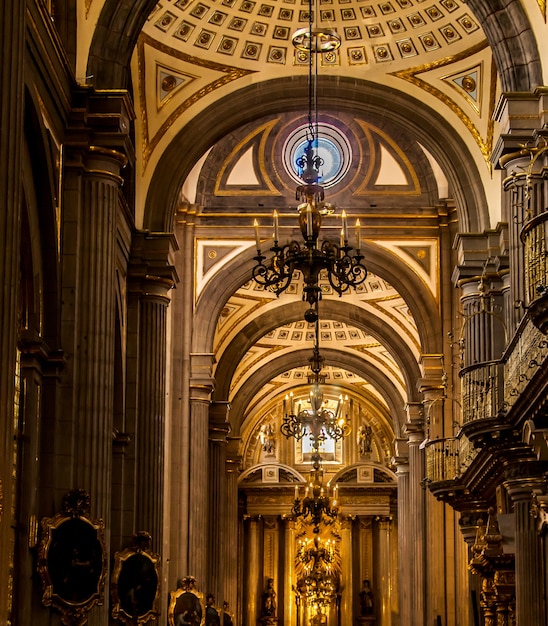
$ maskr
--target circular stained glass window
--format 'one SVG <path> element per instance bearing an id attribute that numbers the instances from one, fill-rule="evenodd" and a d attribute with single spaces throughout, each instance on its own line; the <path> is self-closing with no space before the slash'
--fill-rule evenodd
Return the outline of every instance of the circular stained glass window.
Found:
<path id="1" fill-rule="evenodd" d="M 317 127 L 317 141 L 315 147 L 315 152 L 323 161 L 320 171 L 320 184 L 325 188 L 332 187 L 341 182 L 349 170 L 352 156 L 350 144 L 346 137 L 334 126 L 324 123 L 319 123 Z M 284 144 L 284 164 L 287 172 L 295 182 L 301 182 L 299 168 L 297 164 L 299 158 L 303 156 L 308 143 L 309 133 L 309 125 L 302 125 L 291 133 Z"/>

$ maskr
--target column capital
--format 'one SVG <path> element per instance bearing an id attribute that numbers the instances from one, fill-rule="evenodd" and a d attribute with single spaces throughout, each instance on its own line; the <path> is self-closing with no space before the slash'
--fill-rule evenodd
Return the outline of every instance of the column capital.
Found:
<path id="1" fill-rule="evenodd" d="M 473 233 L 460 233 L 456 235 L 455 244 L 458 261 L 452 275 L 452 283 L 469 293 L 477 292 L 479 281 L 488 277 L 489 281 L 500 280 L 504 272 L 508 267 L 508 257 L 506 253 L 507 247 L 508 227 L 504 224 L 499 224 L 496 229 L 481 234 Z"/>
<path id="2" fill-rule="evenodd" d="M 231 429 L 229 419 L 230 406 L 229 402 L 212 402 L 209 407 L 209 440 L 214 443 L 227 443 L 227 436 L 230 432 Z"/>
<path id="3" fill-rule="evenodd" d="M 536 131 L 543 128 L 548 122 L 548 90 L 544 87 L 540 87 L 531 92 L 507 93 L 502 94 L 495 109 L 493 117 L 500 125 L 500 131 L 499 138 L 491 156 L 492 162 L 497 164 L 506 153 L 518 151 L 534 137 Z"/>
<path id="4" fill-rule="evenodd" d="M 145 231 L 138 231 L 132 234 L 132 242 L 128 270 L 132 289 L 141 292 L 144 296 L 162 297 L 167 298 L 168 291 L 175 286 L 179 279 L 175 267 L 174 254 L 178 249 L 178 243 L 173 233 L 165 233 Z"/>
<path id="5" fill-rule="evenodd" d="M 196 401 L 209 402 L 211 394 L 214 389 L 214 379 L 212 375 L 212 370 L 215 358 L 214 353 L 190 353 L 190 389 L 191 399 Z"/>
<path id="6" fill-rule="evenodd" d="M 130 161 L 135 161 L 133 146 L 131 140 L 131 124 L 136 117 L 131 98 L 127 90 L 98 90 L 83 86 L 73 91 L 74 102 L 72 109 L 72 116 L 68 136 L 67 146 L 82 146 L 89 144 L 115 149 L 125 154 Z"/>
<path id="7" fill-rule="evenodd" d="M 406 418 L 406 422 L 403 429 L 408 438 L 408 443 L 421 443 L 424 439 L 424 417 L 423 402 L 414 402 L 406 404 L 406 409 L 407 413 Z"/>
<path id="8" fill-rule="evenodd" d="M 505 471 L 506 478 L 504 485 L 509 495 L 513 502 L 528 500 L 532 500 L 533 494 L 538 493 L 543 493 L 546 489 L 547 484 L 539 462 L 521 462 Z M 521 470 L 520 465 L 526 466 Z"/>

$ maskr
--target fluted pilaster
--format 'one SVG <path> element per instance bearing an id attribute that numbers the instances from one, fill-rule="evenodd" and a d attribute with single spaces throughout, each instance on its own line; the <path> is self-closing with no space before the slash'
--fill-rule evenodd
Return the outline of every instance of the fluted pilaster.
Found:
<path id="1" fill-rule="evenodd" d="M 176 580 L 183 575 L 192 574 L 189 562 L 191 549 L 188 539 L 190 509 L 189 502 L 190 484 L 192 477 L 190 471 L 190 454 L 181 454 L 180 451 L 190 451 L 191 390 L 190 386 L 191 370 L 191 341 L 193 330 L 194 278 L 194 224 L 184 209 L 176 214 L 175 227 L 175 234 L 181 246 L 174 254 L 176 268 L 181 268 L 180 283 L 171 295 L 171 343 L 170 347 L 172 374 L 170 382 L 171 400 L 170 424 L 169 424 L 171 448 L 169 480 L 170 488 L 171 520 L 169 542 L 170 557 L 169 568 L 169 585 L 175 589 Z M 206 583 L 201 579 L 198 583 L 201 590 Z"/>
<path id="2" fill-rule="evenodd" d="M 0 6 L 0 49 L 2 61 L 0 65 L 0 84 L 3 96 L 0 102 L 1 131 L 0 136 L 0 270 L 2 276 L 0 318 L 0 474 L 0 586 L 0 616 L 10 616 L 12 599 L 10 590 L 14 588 L 11 573 L 13 569 L 13 527 L 11 505 L 13 498 L 13 483 L 6 479 L 13 475 L 14 412 L 15 376 L 17 333 L 17 301 L 19 277 L 19 252 L 21 209 L 21 147 L 23 132 L 23 81 L 25 18 L 26 4 L 17 0 L 6 0 Z"/>
<path id="3" fill-rule="evenodd" d="M 173 284 L 173 280 L 147 274 L 142 283 L 142 291 L 140 299 L 139 366 L 139 393 L 136 444 L 137 451 L 136 530 L 144 530 L 150 532 L 152 539 L 152 551 L 162 554 L 163 540 L 164 499 L 157 496 L 164 493 L 164 454 L 166 437 L 165 422 L 166 366 L 166 322 L 169 300 L 167 295 Z"/>
<path id="4" fill-rule="evenodd" d="M 409 458 L 409 506 L 407 514 L 410 541 L 407 546 L 409 552 L 405 555 L 401 554 L 401 557 L 409 561 L 409 568 L 407 574 L 410 578 L 410 598 L 411 612 L 408 626 L 423 626 L 425 621 L 425 490 L 421 482 L 425 472 L 423 452 L 419 447 L 424 439 L 421 410 L 419 405 L 408 405 L 408 421 L 405 428 L 408 436 Z"/>
<path id="5" fill-rule="evenodd" d="M 238 479 L 241 462 L 238 452 L 239 438 L 229 438 L 227 443 L 226 462 L 227 483 L 226 488 L 226 496 L 225 539 L 222 544 L 225 567 L 224 584 L 224 599 L 228 602 L 231 612 L 238 612 L 238 577 L 234 575 L 234 569 L 238 559 L 238 543 L 239 531 L 238 508 Z"/>
<path id="6" fill-rule="evenodd" d="M 285 522 L 284 557 L 284 595 L 283 599 L 284 609 L 284 623 L 294 625 L 298 623 L 296 598 L 295 589 L 296 591 L 295 552 L 295 546 L 296 542 L 295 535 L 295 520 L 289 517 Z"/>
<path id="7" fill-rule="evenodd" d="M 74 421 L 72 486 L 85 489 L 90 495 L 92 516 L 104 519 L 108 529 L 110 522 L 114 383 L 115 285 L 116 216 L 119 190 L 122 180 L 119 175 L 126 158 L 117 151 L 92 146 L 82 157 L 77 257 L 75 300 L 74 355 L 72 395 Z M 101 615 L 108 613 L 108 608 L 101 607 L 90 615 L 89 624 L 101 623 Z"/>
<path id="8" fill-rule="evenodd" d="M 225 567 L 223 546 L 230 536 L 226 533 L 227 513 L 227 486 L 226 457 L 227 435 L 229 431 L 228 415 L 229 407 L 228 403 L 215 402 L 210 406 L 209 427 L 209 506 L 208 579 L 207 591 L 214 594 L 217 604 L 221 607 L 224 600 L 224 579 Z"/>
<path id="9" fill-rule="evenodd" d="M 341 624 L 353 624 L 354 587 L 353 566 L 353 560 L 351 556 L 353 553 L 353 522 L 351 517 L 345 517 L 341 523 L 341 553 L 343 556 L 341 565 L 342 573 L 341 588 L 342 593 L 340 609 L 340 614 Z"/>
<path id="10" fill-rule="evenodd" d="M 535 490 L 540 491 L 544 486 L 544 481 L 539 478 L 515 478 L 507 481 L 506 486 L 513 503 L 515 522 L 515 545 L 516 621 L 518 625 L 546 624 L 543 577 L 543 555 L 536 522 L 531 513 L 532 495 Z"/>
<path id="11" fill-rule="evenodd" d="M 389 516 L 376 517 L 378 533 L 378 569 L 375 584 L 379 592 L 379 606 L 376 612 L 379 626 L 391 626 L 391 597 L 392 591 L 391 568 L 391 530 L 392 518 Z"/>
<path id="12" fill-rule="evenodd" d="M 410 555 L 411 549 L 410 544 L 412 540 L 410 532 L 410 516 L 409 471 L 407 442 L 397 440 L 398 454 L 394 459 L 398 481 L 398 497 L 397 501 L 398 511 L 398 585 L 399 613 L 402 624 L 411 623 L 411 592 Z"/>
<path id="13" fill-rule="evenodd" d="M 212 388 L 211 369 L 213 358 L 211 354 L 191 354 L 190 409 L 189 461 L 188 538 L 189 547 L 188 562 L 188 571 L 195 576 L 200 586 L 207 584 L 208 529 L 209 515 L 208 516 L 209 456 L 209 407 Z"/>
<path id="14" fill-rule="evenodd" d="M 262 583 L 261 577 L 262 567 L 262 525 L 259 518 L 254 517 L 247 520 L 247 525 L 245 553 L 245 561 L 246 567 L 244 575 L 245 584 L 244 593 L 244 609 L 242 613 L 242 622 L 243 626 L 256 626 L 258 618 L 260 617 L 260 601 L 262 589 L 261 587 Z"/>

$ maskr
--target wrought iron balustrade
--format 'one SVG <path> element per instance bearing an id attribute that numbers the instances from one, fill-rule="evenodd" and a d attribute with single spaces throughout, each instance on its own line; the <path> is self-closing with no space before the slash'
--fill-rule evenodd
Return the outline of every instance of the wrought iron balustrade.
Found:
<path id="1" fill-rule="evenodd" d="M 428 481 L 433 483 L 451 480 L 460 477 L 459 447 L 460 443 L 457 437 L 448 438 L 429 441 L 426 445 L 426 477 Z"/>
<path id="2" fill-rule="evenodd" d="M 464 424 L 476 420 L 495 417 L 503 407 L 504 391 L 504 366 L 502 362 L 497 360 L 473 365 L 461 370 L 462 412 Z"/>

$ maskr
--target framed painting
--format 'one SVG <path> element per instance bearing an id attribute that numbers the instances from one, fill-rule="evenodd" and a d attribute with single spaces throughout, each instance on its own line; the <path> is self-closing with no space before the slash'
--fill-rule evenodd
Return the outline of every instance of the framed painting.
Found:
<path id="1" fill-rule="evenodd" d="M 132 546 L 114 554 L 114 567 L 112 577 L 112 617 L 128 624 L 143 624 L 159 616 L 160 574 L 160 557 L 150 551 L 151 538 L 148 532 L 139 532 L 134 536 Z"/>
<path id="2" fill-rule="evenodd" d="M 37 569 L 42 580 L 43 592 L 42 601 L 45 606 L 51 606 L 62 614 L 62 623 L 71 626 L 80 626 L 87 622 L 89 612 L 95 605 L 103 603 L 107 561 L 103 521 L 90 519 L 90 497 L 84 490 L 73 490 L 63 497 L 63 510 L 52 517 L 43 518 L 41 522 L 42 536 L 39 544 Z"/>

